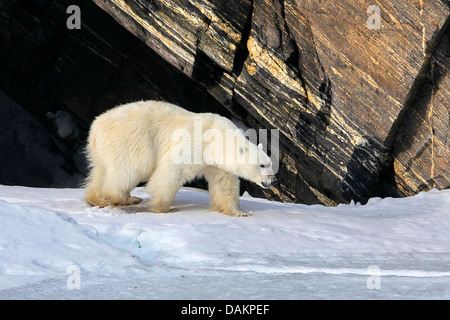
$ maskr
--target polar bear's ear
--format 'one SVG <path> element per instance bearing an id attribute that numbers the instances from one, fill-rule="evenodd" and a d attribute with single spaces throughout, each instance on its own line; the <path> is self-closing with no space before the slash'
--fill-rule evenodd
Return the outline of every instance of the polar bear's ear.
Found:
<path id="1" fill-rule="evenodd" d="M 260 143 L 259 142 L 258 147 L 260 150 L 263 150 L 263 145 L 264 144 Z"/>

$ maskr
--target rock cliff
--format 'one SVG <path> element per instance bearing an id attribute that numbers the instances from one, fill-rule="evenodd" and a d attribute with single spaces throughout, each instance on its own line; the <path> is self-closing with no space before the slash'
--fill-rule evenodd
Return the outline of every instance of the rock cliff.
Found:
<path id="1" fill-rule="evenodd" d="M 47 82 L 56 79 L 69 79 L 57 85 L 62 89 L 53 95 L 53 110 L 68 110 L 87 127 L 94 115 L 116 104 L 135 99 L 157 98 L 172 101 L 192 110 L 217 112 L 238 119 L 255 128 L 275 128 L 280 131 L 279 168 L 279 186 L 266 191 L 244 182 L 245 187 L 251 194 L 286 201 L 332 205 L 353 200 L 363 202 L 374 196 L 403 196 L 434 188 L 448 188 L 450 184 L 450 152 L 448 136 L 450 123 L 449 43 L 450 5 L 446 0 L 403 1 L 399 0 L 304 0 L 300 1 L 268 0 L 94 0 L 95 4 L 111 16 L 116 22 L 105 17 L 95 9 L 90 1 L 80 1 L 83 25 L 80 31 L 59 31 L 59 37 L 42 31 L 63 23 L 67 17 L 64 11 L 68 1 L 45 1 L 39 12 L 19 9 L 17 4 L 0 6 L 3 16 L 21 15 L 3 26 L 9 31 L 15 22 L 37 33 L 35 39 L 25 32 L 13 31 L 22 38 L 22 56 L 28 52 L 44 54 L 40 50 L 53 50 L 45 65 L 54 78 L 40 83 L 42 92 Z M 3 80 L 2 89 L 24 105 L 31 105 L 36 96 L 21 97 L 18 93 L 37 84 L 20 85 L 23 89 L 12 88 Z M 3 34 L 3 42 L 11 46 L 12 40 Z M 10 52 L 0 52 L 3 56 L 15 61 Z M 15 68 L 9 67 L 8 77 L 18 68 L 18 61 Z M 37 16 L 40 21 L 30 19 L 26 14 Z M 43 79 L 43 75 L 33 75 L 33 79 Z"/>
<path id="2" fill-rule="evenodd" d="M 447 138 L 449 129 L 448 40 L 444 35 L 449 32 L 449 3 L 440 0 L 410 2 L 391 0 L 371 1 L 313 0 L 297 1 L 269 0 L 197 1 L 151 1 L 95 0 L 95 2 L 172 65 L 199 83 L 223 105 L 246 120 L 268 128 L 279 128 L 283 145 L 280 157 L 282 182 L 269 196 L 292 200 L 331 204 L 348 200 L 364 201 L 375 195 L 407 195 L 433 187 L 449 187 L 449 143 Z"/>

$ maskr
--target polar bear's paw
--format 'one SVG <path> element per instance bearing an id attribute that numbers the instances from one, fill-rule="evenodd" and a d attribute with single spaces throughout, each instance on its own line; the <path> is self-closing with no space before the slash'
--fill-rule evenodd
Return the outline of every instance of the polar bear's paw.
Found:
<path id="1" fill-rule="evenodd" d="M 170 208 L 169 210 L 155 207 L 154 206 L 151 210 L 152 213 L 162 214 L 165 213 L 174 213 L 179 211 L 179 209 L 174 207 Z"/>
<path id="2" fill-rule="evenodd" d="M 143 200 L 143 199 L 138 197 L 132 196 L 130 196 L 127 200 L 126 206 L 127 205 L 136 205 L 142 202 Z"/>
<path id="3" fill-rule="evenodd" d="M 227 215 L 238 217 L 248 217 L 250 214 L 246 212 L 239 210 L 226 210 L 221 212 Z"/>

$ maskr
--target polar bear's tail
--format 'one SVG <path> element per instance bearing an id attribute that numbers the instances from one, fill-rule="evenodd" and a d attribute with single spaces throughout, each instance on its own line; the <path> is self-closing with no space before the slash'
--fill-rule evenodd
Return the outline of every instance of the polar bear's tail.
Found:
<path id="1" fill-rule="evenodd" d="M 94 165 L 93 152 L 92 148 L 95 148 L 95 138 L 92 138 L 92 133 L 89 139 L 84 152 L 88 161 L 89 173 L 83 183 L 83 187 L 86 188 L 85 201 L 89 204 L 93 206 L 103 206 L 103 199 L 102 201 L 101 196 L 103 189 L 103 177 L 104 173 L 100 166 Z"/>

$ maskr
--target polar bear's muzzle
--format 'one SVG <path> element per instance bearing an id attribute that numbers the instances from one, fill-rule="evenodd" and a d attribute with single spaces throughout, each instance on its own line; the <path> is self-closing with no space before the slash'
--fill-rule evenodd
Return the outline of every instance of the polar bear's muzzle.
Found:
<path id="1" fill-rule="evenodd" d="M 271 176 L 268 180 L 262 181 L 261 185 L 263 185 L 261 186 L 267 189 L 279 183 L 278 182 L 278 181 L 275 176 Z"/>

